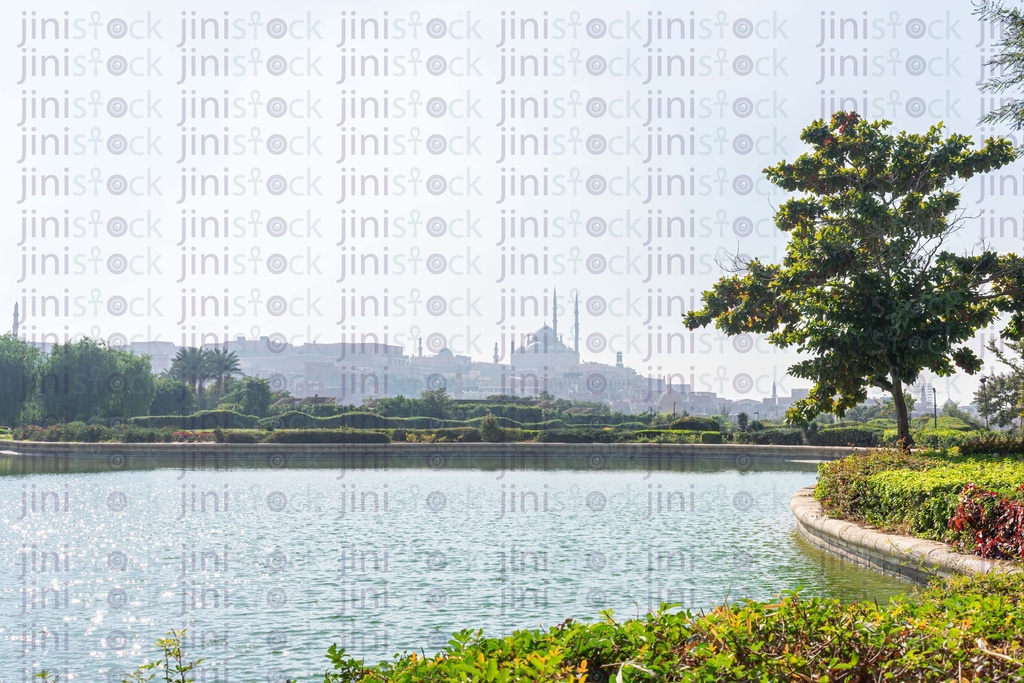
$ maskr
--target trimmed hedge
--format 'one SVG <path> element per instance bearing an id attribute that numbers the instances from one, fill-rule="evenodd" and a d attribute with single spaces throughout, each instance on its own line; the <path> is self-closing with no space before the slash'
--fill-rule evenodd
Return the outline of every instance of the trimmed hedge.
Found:
<path id="1" fill-rule="evenodd" d="M 936 430 L 932 429 L 912 432 L 913 440 L 918 447 L 941 448 L 950 448 L 954 446 L 959 446 L 977 438 L 985 432 L 965 431 L 957 429 L 940 428 Z M 895 443 L 896 431 L 892 431 L 892 443 Z"/>
<path id="2" fill-rule="evenodd" d="M 365 429 L 381 429 L 388 428 L 390 420 L 374 413 L 362 412 L 351 412 L 328 416 L 314 416 L 298 411 L 290 411 L 279 415 L 259 420 L 258 426 L 263 429 L 335 429 L 342 428 Z"/>
<path id="3" fill-rule="evenodd" d="M 465 409 L 467 421 L 479 418 L 489 414 L 501 419 L 508 420 L 519 424 L 507 426 L 518 426 L 525 422 L 535 423 L 544 421 L 544 411 L 541 407 L 517 404 L 481 404 L 469 405 L 456 402 L 457 409 Z"/>
<path id="4" fill-rule="evenodd" d="M 430 430 L 395 430 L 395 434 L 400 431 L 405 432 L 405 440 L 411 442 L 444 443 L 477 443 L 482 441 L 480 430 L 474 427 L 455 427 Z"/>
<path id="5" fill-rule="evenodd" d="M 165 427 L 182 430 L 202 430 L 219 428 L 224 429 L 256 429 L 259 418 L 255 416 L 245 415 L 233 411 L 221 410 L 198 411 L 192 415 L 182 416 L 144 416 L 127 419 L 127 423 L 142 427 L 159 428 Z"/>
<path id="6" fill-rule="evenodd" d="M 938 540 L 956 540 L 948 525 L 957 507 L 960 494 L 969 483 L 1009 495 L 1024 483 L 1024 461 L 1018 458 L 1003 456 L 981 458 L 946 454 L 936 451 L 907 452 L 896 449 L 883 449 L 871 453 L 855 455 L 820 465 L 815 497 L 829 516 L 850 519 Z"/>
<path id="7" fill-rule="evenodd" d="M 741 432 L 736 435 L 738 440 L 742 442 L 758 445 L 805 445 L 803 430 L 797 428 L 773 427 L 751 432 Z"/>
<path id="8" fill-rule="evenodd" d="M 670 429 L 675 430 L 700 431 L 720 431 L 720 426 L 717 421 L 711 418 L 705 418 L 693 416 L 684 416 L 673 421 L 670 425 Z"/>
<path id="9" fill-rule="evenodd" d="M 544 443 L 617 443 L 623 436 L 624 432 L 615 432 L 610 430 L 578 428 L 574 429 L 555 429 L 538 432 L 538 441 Z"/>
<path id="10" fill-rule="evenodd" d="M 269 432 L 254 430 L 225 430 L 215 429 L 214 436 L 218 443 L 247 443 L 251 444 L 263 442 L 267 436 Z"/>
<path id="11" fill-rule="evenodd" d="M 633 432 L 634 439 L 645 439 L 657 443 L 696 443 L 700 441 L 701 432 L 682 430 L 652 429 L 646 429 Z"/>
<path id="12" fill-rule="evenodd" d="M 371 444 L 390 443 L 391 439 L 388 434 L 382 432 L 345 429 L 321 430 L 312 430 L 297 429 L 293 430 L 276 430 L 268 434 L 266 443 L 306 443 L 310 444 L 323 443 L 362 443 Z"/>
<path id="13" fill-rule="evenodd" d="M 93 443 L 104 442 L 137 443 L 195 443 L 215 440 L 211 431 L 176 430 L 169 428 L 154 428 L 142 427 L 131 424 L 122 424 L 115 427 L 108 427 L 101 425 L 90 425 L 80 422 L 72 422 L 44 427 L 36 425 L 27 425 L 15 428 L 12 435 L 15 439 L 29 441 Z"/>
<path id="14" fill-rule="evenodd" d="M 983 433 L 983 436 L 976 437 L 952 449 L 953 453 L 965 456 L 974 455 L 1024 455 L 1024 442 L 1008 435 L 989 433 Z"/>
<path id="15" fill-rule="evenodd" d="M 962 431 L 972 431 L 974 428 L 959 418 L 951 416 L 941 415 L 937 417 L 937 428 L 934 416 L 920 416 L 912 419 L 910 425 L 911 431 L 926 429 L 948 429 Z"/>
<path id="16" fill-rule="evenodd" d="M 818 480 L 814 495 L 828 516 L 863 521 L 863 512 L 867 505 L 867 479 L 873 475 L 888 470 L 918 471 L 942 465 L 944 461 L 937 453 L 912 453 L 898 449 L 882 449 L 869 453 L 851 455 L 831 462 L 821 463 L 818 469 Z"/>
<path id="17" fill-rule="evenodd" d="M 823 446 L 845 446 L 872 447 L 880 444 L 880 434 L 876 431 L 860 427 L 832 427 L 819 430 L 816 434 L 809 435 L 810 445 Z"/>
<path id="18" fill-rule="evenodd" d="M 868 523 L 907 530 L 921 537 L 943 540 L 952 539 L 949 523 L 956 509 L 960 494 L 969 483 L 1010 496 L 1024 481 L 1024 462 L 1015 459 L 981 460 L 973 460 L 943 465 L 923 470 L 896 469 L 879 472 L 867 478 L 862 514 Z"/>
<path id="19" fill-rule="evenodd" d="M 700 442 L 703 444 L 719 444 L 723 443 L 722 434 L 717 431 L 704 431 L 700 433 Z"/>

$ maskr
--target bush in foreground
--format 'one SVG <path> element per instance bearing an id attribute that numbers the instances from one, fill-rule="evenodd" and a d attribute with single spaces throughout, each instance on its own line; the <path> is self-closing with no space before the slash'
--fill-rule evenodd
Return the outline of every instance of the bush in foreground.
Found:
<path id="1" fill-rule="evenodd" d="M 607 612 L 599 623 L 583 624 L 570 619 L 546 630 L 522 630 L 502 638 L 485 638 L 480 630 L 455 632 L 446 647 L 432 655 L 407 652 L 373 666 L 347 656 L 344 650 L 331 645 L 327 654 L 331 668 L 324 674 L 323 683 L 417 683 L 453 681 L 558 683 L 595 681 L 732 683 L 738 681 L 811 681 L 837 683 L 1021 680 L 1024 675 L 1024 576 L 1019 574 L 956 578 L 936 583 L 926 591 L 898 597 L 887 603 L 863 602 L 844 604 L 835 599 L 805 598 L 788 592 L 772 603 L 750 601 L 718 607 L 705 614 L 672 611 L 674 604 L 640 619 L 618 622 Z M 164 657 L 136 672 L 144 676 L 154 669 L 166 675 L 165 681 L 195 681 L 205 673 L 196 664 L 182 662 L 179 633 L 160 641 Z"/>
<path id="2" fill-rule="evenodd" d="M 484 638 L 479 630 L 455 633 L 446 648 L 432 657 L 410 652 L 370 668 L 333 646 L 328 653 L 334 669 L 325 675 L 324 683 L 381 683 L 437 681 L 699 681 L 703 682 L 766 681 L 821 681 L 854 683 L 864 681 L 1015 680 L 1024 675 L 1024 586 L 1019 576 L 954 581 L 919 596 L 899 598 L 886 605 L 864 602 L 845 605 L 834 599 L 804 599 L 791 592 L 773 603 L 751 602 L 717 608 L 704 615 L 663 610 L 645 618 L 618 623 L 608 614 L 601 623 L 583 624 L 570 620 L 547 630 L 518 631 L 506 638 Z"/>
<path id="3" fill-rule="evenodd" d="M 995 491 L 987 490 L 969 483 L 960 494 L 957 505 L 948 526 L 955 537 L 954 548 L 992 559 L 1024 559 L 1024 485 L 1020 486 L 1012 496 L 1005 496 Z"/>

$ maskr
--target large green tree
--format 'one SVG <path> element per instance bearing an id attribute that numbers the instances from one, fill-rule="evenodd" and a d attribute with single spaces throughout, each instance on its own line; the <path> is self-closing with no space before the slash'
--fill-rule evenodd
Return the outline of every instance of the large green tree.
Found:
<path id="1" fill-rule="evenodd" d="M 764 170 L 770 182 L 795 195 L 782 204 L 775 216 L 776 227 L 789 234 L 786 254 L 781 264 L 762 263 L 757 258 L 739 266 L 739 274 L 723 278 L 703 295 L 704 308 L 686 314 L 685 323 L 691 330 L 714 322 L 724 334 L 763 333 L 775 347 L 794 347 L 807 357 L 788 369 L 791 375 L 815 382 L 807 398 L 795 402 L 786 415 L 792 421 L 806 421 L 821 413 L 840 414 L 865 400 L 869 386 L 891 393 L 896 410 L 899 440 L 911 444 L 905 388 L 925 369 L 946 377 L 957 367 L 973 375 L 983 363 L 967 345 L 977 330 L 995 321 L 1002 311 L 1014 312 L 1009 328 L 1015 335 L 1021 330 L 1020 259 L 991 252 L 961 256 L 941 250 L 945 240 L 958 226 L 948 218 L 959 206 L 960 195 L 949 188 L 950 182 L 1006 165 L 1016 158 L 1010 142 L 992 138 L 976 149 L 967 135 L 943 135 L 939 124 L 924 134 L 888 133 L 889 121 L 868 122 L 855 113 L 837 112 L 830 121 L 816 120 L 801 133 L 801 140 L 813 148 L 790 163 L 785 161 Z"/>
<path id="2" fill-rule="evenodd" d="M 139 356 L 129 352 L 118 350 L 110 350 L 116 357 L 116 374 L 109 383 L 112 393 L 108 414 L 112 417 L 131 417 L 147 415 L 156 392 L 156 386 L 149 356 Z"/>
<path id="3" fill-rule="evenodd" d="M 150 415 L 189 415 L 197 408 L 196 398 L 189 385 L 183 382 L 159 376 L 155 381 L 155 394 L 150 406 Z"/>
<path id="4" fill-rule="evenodd" d="M 214 349 L 207 352 L 207 365 L 209 374 L 216 382 L 216 394 L 218 398 L 223 396 L 225 389 L 233 376 L 241 374 L 241 368 L 239 358 L 235 352 L 224 349 Z"/>
<path id="5" fill-rule="evenodd" d="M 195 347 L 181 347 L 172 360 L 172 364 L 168 374 L 171 379 L 184 382 L 189 386 L 200 402 L 202 402 L 204 384 L 213 377 L 210 360 L 210 351 Z"/>
<path id="6" fill-rule="evenodd" d="M 147 414 L 155 392 L 155 388 L 149 358 L 124 351 L 108 348 L 102 341 L 86 338 L 78 341 L 55 345 L 45 359 L 40 383 L 44 422 L 65 421 L 82 421 L 115 417 L 129 417 Z"/>
<path id="7" fill-rule="evenodd" d="M 239 410 L 244 414 L 262 417 L 267 415 L 274 400 L 274 396 L 267 379 L 259 377 L 243 376 L 242 378 L 232 383 L 232 387 L 223 398 L 223 402 L 239 405 Z"/>
<path id="8" fill-rule="evenodd" d="M 35 395 L 42 357 L 39 351 L 11 334 L 0 335 L 0 425 L 15 426 L 22 422 L 26 410 L 30 405 Z"/>

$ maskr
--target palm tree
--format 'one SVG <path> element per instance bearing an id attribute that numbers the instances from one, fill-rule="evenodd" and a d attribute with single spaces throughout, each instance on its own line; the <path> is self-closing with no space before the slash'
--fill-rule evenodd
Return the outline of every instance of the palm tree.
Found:
<path id="1" fill-rule="evenodd" d="M 241 374 L 240 363 L 238 358 L 235 352 L 224 349 L 214 349 L 210 351 L 207 351 L 208 367 L 211 377 L 216 379 L 216 386 L 218 398 L 222 396 L 225 388 L 234 375 Z"/>
<path id="2" fill-rule="evenodd" d="M 210 352 L 196 347 L 181 347 L 172 361 L 171 369 L 169 374 L 190 386 L 197 397 L 201 398 L 204 383 L 213 376 L 210 370 Z"/>

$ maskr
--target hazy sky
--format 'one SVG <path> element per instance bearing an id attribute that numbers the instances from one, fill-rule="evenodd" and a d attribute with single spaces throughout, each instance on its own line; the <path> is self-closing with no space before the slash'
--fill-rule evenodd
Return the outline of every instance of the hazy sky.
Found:
<path id="1" fill-rule="evenodd" d="M 895 129 L 922 131 L 941 119 L 950 131 L 979 136 L 1005 132 L 977 125 L 988 106 L 976 87 L 992 48 L 967 2 L 821 4 L 797 11 L 792 3 L 508 3 L 479 8 L 473 3 L 192 3 L 184 11 L 148 3 L 101 2 L 11 6 L 2 29 L 10 48 L 3 64 L 9 134 L 0 138 L 7 163 L 2 193 L 12 219 L 0 252 L 0 319 L 8 329 L 14 302 L 23 302 L 20 333 L 30 338 L 86 334 L 113 341 L 157 339 L 189 344 L 237 336 L 283 335 L 294 343 L 387 339 L 413 353 L 417 339 L 482 360 L 550 319 L 551 294 L 559 291 L 558 332 L 573 345 L 572 302 L 579 295 L 581 357 L 610 364 L 620 350 L 627 365 L 738 399 L 808 385 L 784 374 L 795 356 L 772 349 L 761 340 L 685 331 L 679 318 L 723 272 L 719 265 L 735 252 L 777 261 L 786 243 L 771 218 L 785 197 L 765 182 L 762 168 L 805 151 L 797 136 L 809 122 L 851 102 L 868 117 L 891 119 Z M 1017 197 L 1024 183 L 1017 163 L 984 188 L 978 178 L 963 186 L 964 227 L 952 247 L 977 250 L 984 228 L 990 248 L 1015 250 L 1024 224 Z M 940 399 L 968 403 L 977 380 L 961 376 L 936 382 Z"/>

